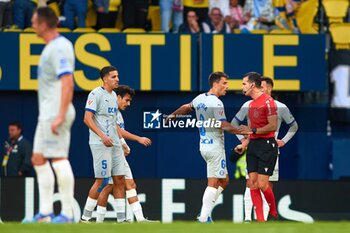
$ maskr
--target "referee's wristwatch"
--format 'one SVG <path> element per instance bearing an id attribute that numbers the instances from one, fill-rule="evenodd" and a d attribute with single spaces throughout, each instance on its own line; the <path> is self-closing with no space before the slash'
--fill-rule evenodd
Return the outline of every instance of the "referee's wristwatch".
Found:
<path id="1" fill-rule="evenodd" d="M 253 134 L 256 134 L 257 130 L 257 128 L 253 128 L 251 129 Z"/>

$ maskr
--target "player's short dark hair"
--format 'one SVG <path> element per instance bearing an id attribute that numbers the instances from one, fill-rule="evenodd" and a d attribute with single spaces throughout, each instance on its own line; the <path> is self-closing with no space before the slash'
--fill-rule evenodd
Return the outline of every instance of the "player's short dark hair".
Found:
<path id="1" fill-rule="evenodd" d="M 246 73 L 243 77 L 247 77 L 248 78 L 248 82 L 251 83 L 255 83 L 255 86 L 258 88 L 262 87 L 261 86 L 261 80 L 262 82 L 261 77 L 262 77 L 261 74 L 260 74 L 256 72 L 250 72 Z"/>
<path id="2" fill-rule="evenodd" d="M 117 68 L 113 66 L 105 66 L 107 67 L 103 67 L 100 71 L 100 77 L 103 81 L 103 78 L 107 75 L 112 71 L 117 71 Z"/>
<path id="3" fill-rule="evenodd" d="M 210 74 L 209 77 L 208 81 L 209 83 L 210 88 L 212 87 L 214 82 L 219 82 L 221 79 L 223 77 L 228 79 L 229 77 L 228 75 L 223 72 L 214 72 Z"/>
<path id="4" fill-rule="evenodd" d="M 274 83 L 272 79 L 268 77 L 264 76 L 262 76 L 261 81 L 264 81 L 272 87 L 274 86 Z"/>
<path id="5" fill-rule="evenodd" d="M 130 87 L 126 85 L 119 85 L 118 87 L 114 89 L 114 90 L 117 95 L 121 96 L 121 98 L 125 98 L 123 97 L 127 94 L 129 94 L 131 98 L 135 95 L 135 90 Z"/>
<path id="6" fill-rule="evenodd" d="M 15 126 L 19 129 L 22 130 L 23 128 L 22 124 L 18 121 L 13 121 L 9 123 L 8 126 Z"/>
<path id="7" fill-rule="evenodd" d="M 58 18 L 54 11 L 49 7 L 38 7 L 35 12 L 37 13 L 38 19 L 40 21 L 45 21 L 47 24 L 49 28 L 56 28 L 58 23 Z"/>

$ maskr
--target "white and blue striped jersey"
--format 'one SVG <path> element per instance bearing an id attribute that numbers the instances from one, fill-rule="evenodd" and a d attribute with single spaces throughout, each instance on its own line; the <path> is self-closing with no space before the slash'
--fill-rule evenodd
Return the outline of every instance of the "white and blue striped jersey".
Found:
<path id="1" fill-rule="evenodd" d="M 117 121 L 117 114 L 118 110 L 117 97 L 114 91 L 110 93 L 100 86 L 96 88 L 90 92 L 87 100 L 85 110 L 94 113 L 93 120 L 96 125 L 103 133 L 112 138 L 114 145 L 118 145 L 120 142 L 119 137 L 117 133 L 116 127 Z M 90 129 L 89 144 L 103 144 L 101 138 Z"/>
<path id="2" fill-rule="evenodd" d="M 121 110 L 118 110 L 117 117 L 117 124 L 120 128 L 125 130 L 125 126 L 123 117 L 120 111 Z"/>
<path id="3" fill-rule="evenodd" d="M 73 44 L 69 40 L 62 36 L 60 36 L 50 41 L 45 47 L 41 55 L 38 67 L 38 91 L 39 113 L 39 120 L 51 120 L 58 116 L 61 103 L 61 89 L 62 83 L 60 79 L 63 75 L 69 74 L 73 74 L 74 70 L 74 62 L 75 64 Z M 70 102 L 66 115 L 66 119 L 71 119 L 75 117 L 75 112 L 73 104 Z"/>
<path id="4" fill-rule="evenodd" d="M 197 96 L 191 103 L 192 106 L 196 113 L 197 121 L 207 121 L 211 122 L 220 121 L 226 121 L 225 111 L 224 110 L 224 106 L 221 100 L 217 96 L 204 93 Z M 199 127 L 200 141 L 200 151 L 213 151 L 224 150 L 224 131 L 220 128 L 216 128 L 211 126 L 207 127 Z"/>

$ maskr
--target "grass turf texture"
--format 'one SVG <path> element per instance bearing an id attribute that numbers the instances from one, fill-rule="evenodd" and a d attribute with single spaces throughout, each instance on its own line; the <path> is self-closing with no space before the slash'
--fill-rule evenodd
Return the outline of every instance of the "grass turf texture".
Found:
<path id="1" fill-rule="evenodd" d="M 263 232 L 268 233 L 329 233 L 341 233 L 350 232 L 350 222 L 318 222 L 311 224 L 307 224 L 291 222 L 254 223 L 248 224 L 235 224 L 231 222 L 223 222 L 219 221 L 214 224 L 200 224 L 196 222 L 177 222 L 169 224 L 151 223 L 153 224 L 117 224 L 113 223 L 93 224 L 30 224 L 10 223 L 0 224 L 0 233 L 49 233 L 53 232 L 66 233 L 114 233 L 118 232 L 133 233 L 188 233 L 230 233 L 234 232 L 241 233 L 259 233 Z"/>

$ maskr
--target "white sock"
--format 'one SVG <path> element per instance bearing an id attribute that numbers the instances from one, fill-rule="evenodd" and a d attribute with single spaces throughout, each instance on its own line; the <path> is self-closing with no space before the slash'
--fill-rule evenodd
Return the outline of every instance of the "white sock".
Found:
<path id="1" fill-rule="evenodd" d="M 54 188 L 55 180 L 53 172 L 49 162 L 47 160 L 46 163 L 42 165 L 37 166 L 34 166 L 36 172 L 39 191 L 39 197 L 40 203 L 39 212 L 44 215 L 52 214 L 53 212 L 53 200 Z"/>
<path id="2" fill-rule="evenodd" d="M 219 186 L 216 193 L 212 207 L 212 211 L 214 207 L 217 200 L 221 194 L 224 190 L 224 188 L 223 188 L 220 186 Z M 211 212 L 210 215 L 208 216 L 211 216 Z"/>
<path id="3" fill-rule="evenodd" d="M 126 208 L 125 199 L 121 198 L 117 198 L 116 200 L 115 198 L 115 208 L 117 216 L 117 221 L 120 222 L 124 222 L 122 221 L 126 220 Z"/>
<path id="4" fill-rule="evenodd" d="M 250 188 L 246 187 L 244 195 L 244 205 L 245 217 L 245 221 L 249 221 L 253 220 L 251 218 L 253 206 L 253 202 L 252 201 L 250 192 Z"/>
<path id="5" fill-rule="evenodd" d="M 61 160 L 52 163 L 52 166 L 55 172 L 57 179 L 61 200 L 61 214 L 62 214 L 69 218 L 73 218 L 73 211 L 74 189 L 74 177 L 70 163 L 68 160 Z"/>
<path id="6" fill-rule="evenodd" d="M 97 208 L 97 212 L 96 223 L 102 223 L 104 220 L 107 210 L 107 208 L 102 206 L 99 206 L 98 204 Z"/>
<path id="7" fill-rule="evenodd" d="M 267 221 L 267 220 L 269 213 L 270 208 L 269 205 L 266 200 L 264 195 L 262 191 L 261 190 L 261 194 L 263 202 L 263 212 L 265 221 Z"/>
<path id="8" fill-rule="evenodd" d="M 210 187 L 208 186 L 205 191 L 203 196 L 202 203 L 203 201 L 199 220 L 201 222 L 206 222 L 208 217 L 211 212 L 213 203 L 215 201 L 215 197 L 217 192 L 217 189 L 213 187 Z"/>
<path id="9" fill-rule="evenodd" d="M 139 222 L 145 220 L 143 213 L 142 207 L 139 201 L 137 201 L 131 204 L 130 205 L 131 208 L 134 214 L 137 221 Z"/>
<path id="10" fill-rule="evenodd" d="M 132 203 L 129 202 L 131 208 L 135 217 L 138 222 L 141 221 L 143 221 L 145 219 L 143 214 L 142 207 L 139 201 L 137 200 L 136 202 Z M 137 197 L 137 193 L 136 189 L 129 189 L 131 190 L 126 190 L 126 197 L 128 200 L 128 201 L 131 199 L 129 198 Z"/>
<path id="11" fill-rule="evenodd" d="M 82 219 L 87 220 L 87 221 L 91 219 L 93 210 L 94 210 L 97 204 L 97 200 L 95 199 L 91 199 L 93 198 L 88 197 L 85 205 L 83 214 Z"/>

